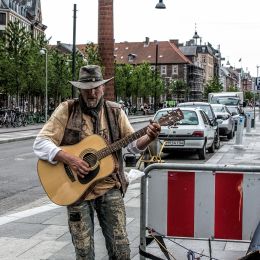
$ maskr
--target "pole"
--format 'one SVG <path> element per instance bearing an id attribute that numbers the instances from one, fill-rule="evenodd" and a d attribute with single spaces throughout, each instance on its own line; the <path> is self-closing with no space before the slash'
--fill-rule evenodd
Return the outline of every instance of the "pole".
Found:
<path id="1" fill-rule="evenodd" d="M 72 57 L 72 81 L 75 81 L 76 63 L 76 10 L 77 12 L 76 8 L 76 4 L 74 4 L 73 17 L 73 40 Z M 74 93 L 75 93 L 73 85 L 71 87 L 71 93 L 73 99 L 74 97 Z"/>
<path id="2" fill-rule="evenodd" d="M 45 59 L 46 57 L 45 64 L 46 62 L 45 67 L 45 73 L 46 71 L 45 76 L 46 76 L 45 81 L 46 84 L 45 89 L 45 122 L 47 122 L 48 118 L 48 53 L 46 47 L 45 49 Z"/>
<path id="3" fill-rule="evenodd" d="M 156 54 L 155 69 L 155 85 L 154 89 L 155 87 L 154 92 L 154 114 L 156 111 L 156 102 L 157 94 L 156 96 L 157 92 L 157 82 L 158 66 L 158 43 L 156 40 Z"/>
<path id="4" fill-rule="evenodd" d="M 259 84 L 258 79 L 258 74 L 259 76 L 258 72 L 259 66 L 258 64 L 256 67 L 256 88 L 258 93 L 258 82 Z M 259 110 L 259 114 L 258 115 L 260 120 L 260 95 L 257 97 L 259 98 L 258 101 Z"/>

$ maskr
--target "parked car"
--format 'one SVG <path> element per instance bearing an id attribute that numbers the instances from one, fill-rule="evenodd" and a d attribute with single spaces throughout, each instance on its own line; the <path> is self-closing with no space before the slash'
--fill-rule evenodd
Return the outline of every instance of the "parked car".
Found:
<path id="1" fill-rule="evenodd" d="M 215 114 L 216 115 L 219 126 L 219 134 L 222 136 L 227 136 L 228 139 L 232 139 L 234 137 L 235 133 L 235 119 L 233 118 L 231 113 L 225 105 L 221 104 L 211 104 L 212 107 Z"/>
<path id="2" fill-rule="evenodd" d="M 180 103 L 176 106 L 181 107 L 196 107 L 201 109 L 206 113 L 209 118 L 211 123 L 213 126 L 215 130 L 215 135 L 214 140 L 215 144 L 215 148 L 218 149 L 220 148 L 220 144 L 219 129 L 218 122 L 212 107 L 210 103 L 204 102 L 183 102 L 185 103 Z"/>
<path id="3" fill-rule="evenodd" d="M 227 106 L 228 110 L 230 111 L 232 116 L 235 121 L 235 131 L 237 130 L 237 126 L 238 122 L 240 116 L 244 116 L 245 118 L 245 115 L 241 110 L 239 106 Z M 245 127 L 246 125 L 246 119 L 245 121 Z"/>
<path id="4" fill-rule="evenodd" d="M 215 134 L 215 130 L 207 115 L 202 109 L 196 108 L 181 107 L 184 117 L 181 121 L 177 122 L 173 127 L 163 126 L 161 128 L 161 132 L 159 136 L 159 140 L 166 141 L 162 152 L 169 152 L 173 150 L 194 151 L 199 155 L 199 159 L 205 159 L 206 154 L 206 150 L 214 154 L 215 148 L 214 138 Z M 176 108 L 164 108 L 156 112 L 154 119 L 156 122 L 160 118 Z"/>

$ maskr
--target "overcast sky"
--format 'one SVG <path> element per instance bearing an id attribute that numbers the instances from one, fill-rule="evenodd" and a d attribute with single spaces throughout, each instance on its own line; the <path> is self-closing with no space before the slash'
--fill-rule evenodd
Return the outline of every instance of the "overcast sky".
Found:
<path id="1" fill-rule="evenodd" d="M 247 1 L 237 0 L 164 0 L 167 9 L 154 9 L 159 0 L 114 0 L 114 37 L 116 42 L 129 41 L 144 41 L 145 37 L 149 37 L 151 41 L 158 40 L 160 41 L 172 39 L 179 39 L 180 42 L 185 42 L 193 37 L 195 29 L 195 22 L 197 25 L 197 32 L 202 39 L 202 43 L 209 42 L 217 49 L 219 44 L 222 55 L 227 59 L 223 62 L 225 66 L 228 59 L 232 66 L 238 68 L 242 66 L 244 70 L 249 70 L 252 76 L 257 76 L 257 71 L 256 66 L 260 64 L 260 0 L 251 0 Z M 43 23 L 48 27 L 46 31 L 47 38 L 51 38 L 50 43 L 54 44 L 58 41 L 66 43 L 72 43 L 73 39 L 73 5 L 77 4 L 77 23 L 76 44 L 83 44 L 91 41 L 97 43 L 98 31 L 98 0 L 41 0 Z M 242 61 L 238 62 L 241 57 Z"/>

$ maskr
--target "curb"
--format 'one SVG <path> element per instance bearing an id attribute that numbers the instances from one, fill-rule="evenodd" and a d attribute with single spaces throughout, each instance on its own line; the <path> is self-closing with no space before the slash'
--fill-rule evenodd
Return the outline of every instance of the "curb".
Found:
<path id="1" fill-rule="evenodd" d="M 36 138 L 37 134 L 36 135 L 32 135 L 23 137 L 9 138 L 11 139 L 0 140 L 0 144 L 13 142 L 20 141 L 28 140 Z"/>

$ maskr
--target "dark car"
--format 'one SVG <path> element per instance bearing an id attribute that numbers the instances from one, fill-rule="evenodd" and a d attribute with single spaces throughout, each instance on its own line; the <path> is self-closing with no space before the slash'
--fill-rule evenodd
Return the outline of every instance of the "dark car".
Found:
<path id="1" fill-rule="evenodd" d="M 218 149 L 220 148 L 220 143 L 219 128 L 216 116 L 210 103 L 204 102 L 183 102 L 185 103 L 180 103 L 176 106 L 181 107 L 196 107 L 201 109 L 206 113 L 209 118 L 211 123 L 215 130 L 215 139 L 214 137 L 215 148 Z"/>

